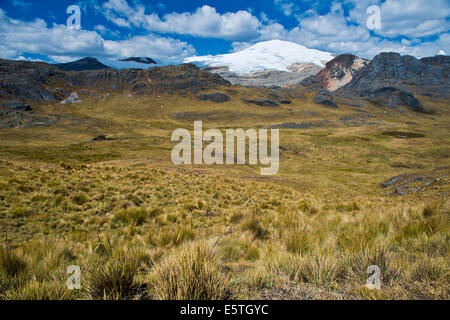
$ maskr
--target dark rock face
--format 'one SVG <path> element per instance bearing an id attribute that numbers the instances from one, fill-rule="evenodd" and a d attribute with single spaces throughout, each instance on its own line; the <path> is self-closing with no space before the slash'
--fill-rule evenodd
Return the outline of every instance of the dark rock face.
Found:
<path id="1" fill-rule="evenodd" d="M 449 57 L 438 57 L 426 58 L 419 60 L 411 56 L 402 56 L 397 53 L 381 53 L 372 60 L 369 65 L 354 77 L 350 83 L 343 88 L 341 94 L 359 95 L 359 93 L 369 90 L 374 91 L 387 87 L 393 87 L 406 92 L 412 93 L 413 91 L 419 94 L 426 94 L 442 98 L 450 95 L 448 75 L 450 68 Z"/>
<path id="2" fill-rule="evenodd" d="M 369 102 L 390 108 L 405 106 L 415 112 L 428 113 L 433 113 L 432 109 L 422 104 L 414 95 L 420 95 L 441 98 L 450 98 L 450 83 L 448 77 L 450 69 L 450 56 L 440 56 L 418 59 L 411 56 L 402 56 L 397 53 L 380 53 L 370 63 L 366 60 L 350 55 L 340 55 L 328 63 L 325 69 L 315 76 L 310 77 L 302 81 L 301 86 L 305 89 L 311 91 L 319 90 L 314 102 L 331 106 L 335 103 L 348 104 L 359 107 L 364 107 Z M 325 95 L 322 89 L 327 90 L 330 96 Z"/>
<path id="3" fill-rule="evenodd" d="M 37 62 L 12 61 L 0 59 L 0 99 L 3 100 L 19 100 L 26 99 L 36 101 L 54 101 L 60 99 L 58 91 L 48 88 L 51 84 L 49 80 L 54 78 L 55 82 L 64 77 L 64 72 L 53 66 L 45 63 Z"/>
<path id="4" fill-rule="evenodd" d="M 33 109 L 28 104 L 21 102 L 16 101 L 12 101 L 12 102 L 3 103 L 1 106 L 1 107 L 9 109 L 25 111 L 30 111 Z"/>
<path id="5" fill-rule="evenodd" d="M 421 104 L 421 102 L 414 97 L 411 93 L 403 91 L 394 87 L 384 87 L 379 89 L 373 90 L 369 90 L 361 92 L 361 96 L 368 99 L 377 104 L 385 105 L 387 107 L 391 109 L 395 108 L 398 106 L 407 106 L 412 110 L 416 112 L 427 113 L 432 113 L 431 111 Z"/>
<path id="6" fill-rule="evenodd" d="M 334 102 L 332 97 L 331 94 L 324 90 L 318 90 L 318 91 L 313 101 L 314 101 L 314 103 L 334 108 L 338 108 L 338 105 Z"/>
<path id="7" fill-rule="evenodd" d="M 78 71 L 93 70 L 97 70 L 110 69 L 110 67 L 105 65 L 96 59 L 94 58 L 85 58 L 83 59 L 68 63 L 56 64 L 55 66 L 64 71 Z"/>
<path id="8" fill-rule="evenodd" d="M 0 60 L 0 100 L 8 101 L 15 100 L 50 101 L 64 100 L 68 92 L 72 92 L 81 87 L 111 91 L 130 90 L 139 95 L 145 94 L 160 93 L 173 93 L 183 91 L 189 91 L 195 93 L 205 90 L 215 89 L 219 86 L 230 86 L 229 82 L 217 75 L 201 70 L 192 64 L 154 68 L 147 70 L 128 69 L 120 70 L 109 69 L 66 72 L 50 64 L 44 63 L 18 61 Z"/>
<path id="9" fill-rule="evenodd" d="M 214 92 L 216 93 L 203 94 L 199 95 L 198 98 L 199 100 L 203 101 L 207 101 L 207 100 L 218 103 L 222 103 L 227 102 L 231 100 L 230 96 L 227 95 L 219 92 Z"/>

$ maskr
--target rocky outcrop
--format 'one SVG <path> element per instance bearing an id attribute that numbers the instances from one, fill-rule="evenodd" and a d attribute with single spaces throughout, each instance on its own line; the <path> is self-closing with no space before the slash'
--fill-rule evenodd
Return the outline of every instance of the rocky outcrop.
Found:
<path id="1" fill-rule="evenodd" d="M 11 101 L 13 102 L 9 102 L 1 104 L 0 107 L 8 109 L 24 111 L 31 111 L 32 109 L 29 104 L 17 101 Z"/>
<path id="2" fill-rule="evenodd" d="M 351 81 L 358 71 L 367 66 L 369 61 L 350 54 L 344 54 L 339 56 L 327 63 L 325 68 L 317 75 L 318 79 L 321 83 L 322 88 L 328 91 L 335 91 L 349 83 Z"/>
<path id="3" fill-rule="evenodd" d="M 222 103 L 227 102 L 231 100 L 230 96 L 227 95 L 219 92 L 213 92 L 215 93 L 202 94 L 198 96 L 198 99 L 202 101 L 210 101 L 218 103 Z"/>
<path id="4" fill-rule="evenodd" d="M 99 89 L 106 91 L 130 90 L 139 95 L 145 94 L 160 93 L 191 92 L 196 94 L 201 91 L 215 89 L 221 86 L 230 86 L 229 82 L 217 75 L 201 70 L 193 64 L 153 68 L 146 70 L 130 69 L 120 70 L 108 69 L 85 71 L 63 71 L 53 65 L 41 62 L 35 62 L 0 60 L 0 100 L 6 101 L 27 100 L 40 102 L 45 101 L 60 101 L 66 99 L 69 92 L 73 92 L 80 88 Z"/>
<path id="5" fill-rule="evenodd" d="M 82 101 L 79 97 L 77 93 L 75 92 L 74 92 L 66 99 L 61 102 L 61 104 L 76 103 L 81 103 Z"/>
<path id="6" fill-rule="evenodd" d="M 394 87 L 383 87 L 378 89 L 372 90 L 371 89 L 361 92 L 361 97 L 366 98 L 373 103 L 384 106 L 388 108 L 393 109 L 399 106 L 405 106 L 416 112 L 427 113 L 432 113 L 432 110 L 423 105 L 420 101 L 415 98 L 411 93 L 403 91 Z"/>
<path id="7" fill-rule="evenodd" d="M 327 106 L 327 107 L 338 108 L 338 105 L 334 102 L 331 94 L 326 91 L 322 89 L 319 89 L 313 101 L 316 104 Z"/>
<path id="8" fill-rule="evenodd" d="M 61 99 L 60 95 L 57 91 L 52 89 L 52 84 L 50 79 L 57 81 L 64 77 L 64 72 L 53 66 L 46 63 L 38 62 L 8 61 L 0 59 L 0 100 L 8 101 L 15 100 L 49 101 L 55 101 Z"/>
<path id="9" fill-rule="evenodd" d="M 394 87 L 407 92 L 414 92 L 420 95 L 424 94 L 441 97 L 449 97 L 449 89 L 448 75 L 450 68 L 449 57 L 440 57 L 426 58 L 419 60 L 411 56 L 402 56 L 397 53 L 381 53 L 372 60 L 369 65 L 354 77 L 350 83 L 343 88 L 342 93 L 348 93 L 353 94 L 367 91 L 368 89 L 375 90 L 387 87 Z"/>
<path id="10" fill-rule="evenodd" d="M 361 99 L 365 99 L 376 104 L 380 104 L 390 108 L 395 108 L 401 106 L 405 106 L 416 112 L 429 113 L 433 113 L 432 109 L 422 104 L 415 96 L 415 94 L 424 95 L 441 98 L 448 98 L 450 94 L 448 76 L 450 63 L 449 62 L 449 57 L 438 57 L 426 58 L 419 60 L 411 56 L 402 56 L 396 53 L 382 53 L 374 58 L 369 65 L 356 74 L 352 80 L 345 86 L 335 93 L 346 98 Z"/>
<path id="11" fill-rule="evenodd" d="M 350 104 L 354 106 L 363 107 L 369 102 L 392 109 L 404 106 L 415 112 L 428 113 L 433 113 L 432 109 L 425 105 L 416 97 L 420 95 L 441 98 L 448 98 L 450 94 L 450 84 L 448 78 L 450 67 L 450 56 L 441 56 L 419 59 L 409 56 L 402 56 L 397 53 L 381 53 L 370 62 L 352 55 L 341 55 L 326 64 L 326 68 L 316 75 L 301 81 L 301 87 L 306 90 L 313 91 L 319 90 L 313 102 L 323 104 Z M 323 90 L 328 91 L 326 95 Z"/>

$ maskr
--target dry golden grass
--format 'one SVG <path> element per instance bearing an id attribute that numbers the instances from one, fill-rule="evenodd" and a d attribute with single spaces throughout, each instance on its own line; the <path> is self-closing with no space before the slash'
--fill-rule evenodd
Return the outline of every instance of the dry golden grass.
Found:
<path id="1" fill-rule="evenodd" d="M 339 118 L 360 113 L 349 107 L 332 110 L 311 104 L 311 97 L 275 109 L 246 105 L 239 100 L 250 89 L 236 88 L 237 94 L 231 102 L 219 105 L 196 101 L 193 97 L 169 96 L 139 97 L 129 103 L 126 95 L 113 96 L 105 103 L 90 99 L 72 106 L 51 105 L 40 107 L 46 112 L 66 114 L 81 119 L 80 123 L 25 129 L 0 129 L 0 298 L 5 299 L 228 299 L 269 298 L 284 299 L 446 299 L 450 297 L 449 249 L 450 243 L 449 212 L 449 142 L 448 113 L 445 102 L 429 101 L 442 114 L 433 121 L 429 116 L 390 112 L 370 106 L 365 111 L 375 116 L 376 125 L 346 126 Z M 282 147 L 280 173 L 274 177 L 260 177 L 258 166 L 174 166 L 170 160 L 170 132 L 177 127 L 192 129 L 193 121 L 172 118 L 174 113 L 196 112 L 206 127 L 263 127 L 284 122 L 306 122 L 324 119 L 334 122 L 333 127 L 287 130 L 281 130 L 280 143 Z M 423 191 L 402 196 L 385 196 L 386 190 L 380 187 L 381 182 L 399 173 L 427 175 L 437 179 Z M 367 269 L 370 265 L 378 265 L 382 273 L 382 290 L 366 289 Z M 68 290 L 66 268 L 71 265 L 80 265 L 81 273 L 81 290 Z M 385 135 L 386 131 L 413 132 L 423 134 L 425 138 L 401 139 Z M 117 140 L 90 141 L 99 134 L 105 134 Z M 220 117 L 204 116 L 209 112 L 218 113 Z"/>

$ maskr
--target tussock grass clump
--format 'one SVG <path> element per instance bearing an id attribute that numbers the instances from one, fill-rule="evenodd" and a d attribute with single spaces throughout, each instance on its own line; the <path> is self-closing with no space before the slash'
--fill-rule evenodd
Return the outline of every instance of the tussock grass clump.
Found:
<path id="1" fill-rule="evenodd" d="M 19 218 L 23 218 L 31 216 L 33 214 L 33 210 L 29 208 L 23 207 L 19 207 L 12 210 L 12 212 L 13 216 Z"/>
<path id="2" fill-rule="evenodd" d="M 254 261 L 259 258 L 259 250 L 256 244 L 252 241 L 252 237 L 248 233 L 241 236 L 240 238 L 228 237 L 219 241 L 218 245 L 221 255 L 225 261 L 229 262 L 233 262 L 241 260 L 245 260 Z"/>
<path id="3" fill-rule="evenodd" d="M 428 282 L 445 281 L 448 283 L 450 276 L 450 271 L 448 267 L 445 262 L 441 259 L 438 260 L 434 259 L 422 259 L 416 266 L 412 271 L 410 277 L 412 281 L 423 282 Z"/>
<path id="4" fill-rule="evenodd" d="M 242 230 L 251 232 L 255 238 L 262 239 L 266 238 L 268 236 L 268 232 L 266 230 L 263 226 L 259 218 L 254 214 L 252 214 L 244 219 L 241 223 L 241 226 Z"/>
<path id="5" fill-rule="evenodd" d="M 139 265 L 137 260 L 124 255 L 113 257 L 107 261 L 98 260 L 93 262 L 92 267 L 89 271 L 87 282 L 88 290 L 89 294 L 92 299 L 111 299 L 115 300 L 122 299 L 130 299 L 139 291 L 139 286 L 135 280 L 139 269 Z"/>
<path id="6" fill-rule="evenodd" d="M 239 222 L 243 219 L 244 215 L 243 214 L 239 212 L 236 212 L 232 214 L 230 218 L 230 222 L 234 224 L 238 223 Z"/>
<path id="7" fill-rule="evenodd" d="M 125 224 L 129 224 L 142 225 L 150 216 L 148 210 L 144 208 L 130 208 L 126 209 L 122 209 L 117 212 L 114 216 L 113 221 L 115 222 L 119 222 L 119 221 Z"/>
<path id="8" fill-rule="evenodd" d="M 303 263 L 299 277 L 303 282 L 310 283 L 320 287 L 323 286 L 328 286 L 334 283 L 343 276 L 343 270 L 340 264 L 340 260 L 334 257 L 326 255 L 311 255 L 303 260 Z"/>
<path id="9" fill-rule="evenodd" d="M 312 205 L 310 201 L 303 200 L 299 203 L 298 208 L 299 210 L 305 213 L 313 215 L 317 213 L 318 211 L 318 209 Z"/>
<path id="10" fill-rule="evenodd" d="M 294 254 L 298 254 L 303 255 L 307 253 L 312 249 L 313 245 L 309 233 L 301 230 L 297 230 L 293 229 L 288 231 L 284 237 L 284 241 L 287 251 Z"/>
<path id="11" fill-rule="evenodd" d="M 389 285 L 396 281 L 400 280 L 403 275 L 400 271 L 393 258 L 393 253 L 386 247 L 378 245 L 378 246 L 364 248 L 357 252 L 350 252 L 346 258 L 343 264 L 345 268 L 345 278 L 350 281 L 363 283 L 366 278 L 367 280 L 367 267 L 374 265 L 379 267 L 381 272 L 381 278 L 384 285 Z"/>
<path id="12" fill-rule="evenodd" d="M 155 208 L 153 208 L 149 213 L 149 217 L 152 218 L 154 218 L 161 215 L 165 212 L 163 208 L 159 207 Z"/>
<path id="13" fill-rule="evenodd" d="M 268 244 L 261 249 L 262 253 L 260 258 L 256 263 L 255 268 L 248 270 L 245 274 L 245 281 L 251 290 L 258 290 L 274 288 L 287 284 L 301 281 L 301 273 L 303 266 L 303 258 L 297 255 L 285 251 L 281 246 L 274 244 Z"/>
<path id="14" fill-rule="evenodd" d="M 153 276 L 154 294 L 157 299 L 182 300 L 216 300 L 225 299 L 229 297 L 228 286 L 228 278 L 223 272 L 220 266 L 219 259 L 216 249 L 213 244 L 202 241 L 200 242 L 189 244 L 175 251 L 158 265 L 155 269 Z"/>
<path id="15" fill-rule="evenodd" d="M 174 245 L 179 245 L 185 242 L 191 241 L 195 239 L 196 233 L 191 227 L 187 226 L 181 226 L 183 227 L 178 227 L 170 229 L 165 230 L 161 232 L 157 241 L 159 245 L 164 247 Z"/>
<path id="16" fill-rule="evenodd" d="M 10 277 L 14 277 L 25 271 L 27 268 L 27 263 L 16 251 L 6 248 L 2 246 L 0 249 L 0 267 L 2 272 L 6 273 Z"/>
<path id="17" fill-rule="evenodd" d="M 89 197 L 84 193 L 83 192 L 79 192 L 72 197 L 72 201 L 76 204 L 81 206 L 82 205 L 89 201 Z"/>

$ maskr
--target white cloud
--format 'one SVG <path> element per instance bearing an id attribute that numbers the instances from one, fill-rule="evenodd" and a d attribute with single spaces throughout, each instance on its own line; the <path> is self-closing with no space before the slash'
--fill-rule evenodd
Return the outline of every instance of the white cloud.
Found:
<path id="1" fill-rule="evenodd" d="M 376 3 L 379 1 L 367 0 L 362 0 L 358 1 L 352 0 L 345 0 L 346 3 L 350 3 L 355 6 L 350 12 L 350 20 L 365 26 L 367 15 L 366 11 L 368 6 L 374 4 L 379 4 L 381 11 L 381 18 L 382 28 L 374 31 L 380 36 L 393 38 L 399 36 L 405 36 L 411 38 L 425 37 L 439 34 L 446 32 L 450 29 L 450 23 L 446 20 L 450 15 L 450 2 L 446 0 L 387 0 L 382 3 Z"/>
<path id="2" fill-rule="evenodd" d="M 129 54 L 135 56 L 148 56 L 166 62 L 179 62 L 185 57 L 195 53 L 194 47 L 184 42 L 151 34 L 118 41 L 104 40 L 96 31 L 74 30 L 70 29 L 63 25 L 54 24 L 49 27 L 45 21 L 40 19 L 30 22 L 26 22 L 9 18 L 4 11 L 0 8 L 0 58 L 14 59 L 25 54 L 38 54 L 46 56 L 58 62 L 65 62 L 89 56 L 93 56 L 109 58 L 120 58 L 125 57 Z M 107 28 L 97 25 L 96 30 L 106 32 Z"/>
<path id="3" fill-rule="evenodd" d="M 160 33 L 184 34 L 207 38 L 221 38 L 233 41 L 233 50 L 238 50 L 260 41 L 279 39 L 292 41 L 309 47 L 336 53 L 355 53 L 370 58 L 382 51 L 389 50 L 421 56 L 428 54 L 433 55 L 437 45 L 442 45 L 441 50 L 450 50 L 442 40 L 434 42 L 423 42 L 422 37 L 442 35 L 449 31 L 449 24 L 446 20 L 450 13 L 448 0 L 387 0 L 382 3 L 378 0 L 345 0 L 332 2 L 330 13 L 323 15 L 318 14 L 319 8 L 323 9 L 324 4 L 317 1 L 305 1 L 310 5 L 310 9 L 302 13 L 294 0 L 273 0 L 273 5 L 285 15 L 296 17 L 299 22 L 298 26 L 288 30 L 284 26 L 269 18 L 266 13 L 260 12 L 260 20 L 247 11 L 219 14 L 215 8 L 206 5 L 193 12 L 170 13 L 161 17 L 155 13 L 145 14 L 145 7 L 141 4 L 130 6 L 126 0 L 110 0 L 103 5 L 105 18 L 127 28 L 126 22 L 132 26 Z M 382 29 L 372 32 L 367 28 L 366 23 L 368 17 L 367 8 L 375 3 L 381 6 Z M 343 3 L 351 8 L 349 15 L 344 15 Z M 399 36 L 405 38 L 399 40 Z"/>
<path id="4" fill-rule="evenodd" d="M 261 23 L 257 18 L 247 11 L 228 12 L 223 14 L 218 13 L 215 8 L 207 5 L 197 8 L 194 12 L 172 13 L 165 14 L 162 18 L 157 13 L 145 14 L 145 7 L 141 6 L 131 7 L 126 0 L 110 0 L 103 5 L 104 10 L 103 13 L 107 19 L 119 26 L 126 26 L 131 25 L 160 33 L 171 33 L 196 36 L 208 38 L 219 38 L 229 40 L 248 40 L 256 38 Z"/>
<path id="5" fill-rule="evenodd" d="M 195 51 L 193 47 L 179 40 L 152 35 L 148 35 L 146 36 L 136 36 L 130 39 L 126 40 L 113 41 L 109 40 L 104 40 L 105 51 L 113 57 L 149 56 L 161 63 L 180 62 L 183 58 L 194 55 Z"/>
<path id="6" fill-rule="evenodd" d="M 283 12 L 283 14 L 287 16 L 291 16 L 293 13 L 293 12 L 298 10 L 298 8 L 293 2 L 284 0 L 274 0 L 274 4 L 276 8 Z"/>
<path id="7" fill-rule="evenodd" d="M 288 40 L 313 48 L 338 54 L 343 53 L 353 53 L 367 58 L 371 58 L 381 52 L 392 51 L 419 57 L 436 55 L 440 50 L 449 51 L 450 47 L 448 39 L 450 35 L 446 32 L 446 25 L 441 23 L 440 17 L 449 13 L 433 13 L 426 5 L 424 15 L 428 20 L 419 15 L 414 18 L 419 9 L 417 6 L 407 9 L 404 22 L 401 21 L 402 15 L 398 13 L 389 26 L 389 19 L 385 21 L 382 13 L 383 37 L 388 34 L 405 35 L 416 34 L 410 39 L 397 40 L 383 39 L 379 31 L 380 36 L 372 35 L 366 26 L 367 14 L 367 7 L 377 2 L 372 0 L 353 1 L 347 0 L 345 4 L 354 3 L 354 8 L 351 12 L 350 16 L 346 17 L 341 3 L 337 1 L 333 2 L 329 13 L 325 15 L 318 14 L 316 10 L 311 9 L 302 14 L 295 14 L 300 26 L 287 30 L 281 25 L 272 21 L 268 17 L 264 16 L 267 23 L 260 28 L 258 38 L 246 44 L 242 43 L 233 45 L 234 48 L 244 47 L 255 42 L 276 39 Z M 438 41 L 426 41 L 419 38 L 427 35 L 439 35 Z M 409 28 L 397 29 L 394 33 L 394 22 L 398 25 L 403 24 Z M 385 4 L 389 5 L 395 0 L 387 0 Z M 435 4 L 434 11 L 438 11 L 436 6 L 443 3 Z M 384 10 L 388 10 L 389 6 L 385 6 Z M 414 19 L 418 22 L 415 26 Z M 395 16 L 392 12 L 390 16 Z"/>

